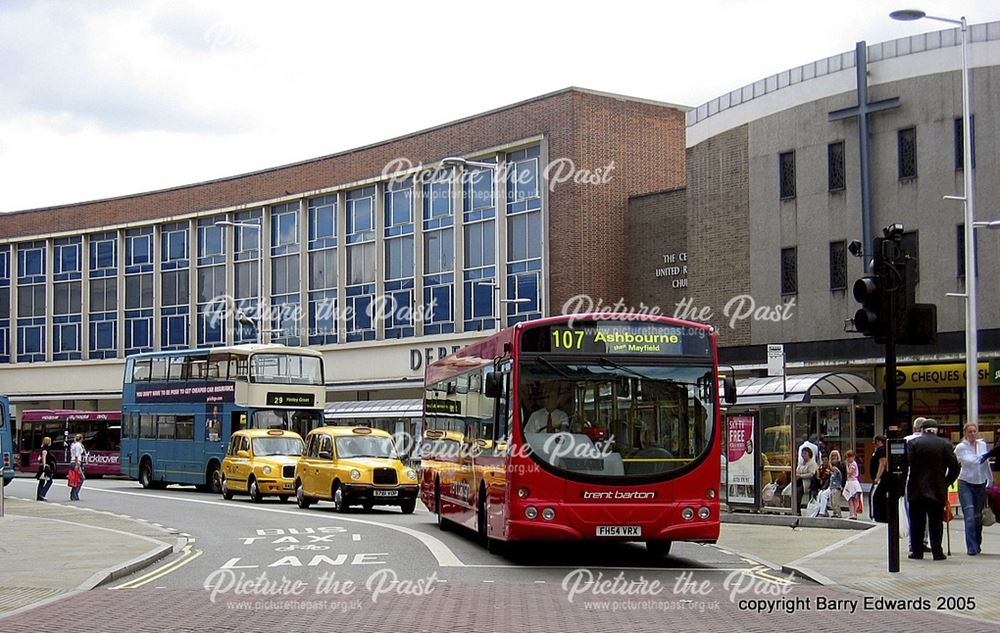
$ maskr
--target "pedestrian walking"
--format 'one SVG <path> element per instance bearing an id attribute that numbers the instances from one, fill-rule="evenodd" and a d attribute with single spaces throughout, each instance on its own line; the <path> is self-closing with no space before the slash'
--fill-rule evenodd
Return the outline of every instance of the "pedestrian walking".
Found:
<path id="1" fill-rule="evenodd" d="M 975 423 L 969 422 L 963 427 L 964 438 L 955 448 L 954 453 L 961 467 L 958 484 L 959 501 L 962 508 L 967 554 L 971 556 L 977 555 L 981 552 L 982 538 L 982 514 L 986 498 L 986 489 L 991 480 L 990 466 L 981 460 L 981 456 L 986 455 L 988 450 L 985 442 L 977 437 L 978 427 Z"/>
<path id="2" fill-rule="evenodd" d="M 50 437 L 45 436 L 42 440 L 38 469 L 36 476 L 38 482 L 36 492 L 36 500 L 45 502 L 47 493 L 51 487 L 56 465 L 55 457 L 52 453 L 51 447 L 52 441 Z"/>
<path id="3" fill-rule="evenodd" d="M 70 470 L 68 474 L 68 483 L 70 487 L 70 501 L 80 501 L 79 494 L 84 481 L 84 467 L 86 452 L 83 443 L 83 438 L 82 434 L 76 434 L 70 449 L 71 459 Z"/>
<path id="4" fill-rule="evenodd" d="M 928 418 L 923 423 L 921 435 L 907 442 L 906 449 L 909 468 L 906 489 L 906 495 L 909 505 L 910 559 L 922 559 L 924 555 L 924 545 L 922 538 L 926 526 L 929 535 L 930 547 L 934 560 L 946 560 L 942 545 L 944 512 L 947 501 L 948 488 L 959 476 L 959 464 L 950 442 L 936 436 L 938 426 L 936 420 Z"/>

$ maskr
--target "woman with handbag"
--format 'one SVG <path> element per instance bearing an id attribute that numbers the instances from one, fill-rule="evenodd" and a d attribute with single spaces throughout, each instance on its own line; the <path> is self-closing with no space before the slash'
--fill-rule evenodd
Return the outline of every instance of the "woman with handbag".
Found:
<path id="1" fill-rule="evenodd" d="M 76 434 L 70 449 L 71 455 L 71 464 L 67 479 L 70 487 L 70 501 L 80 501 L 79 493 L 83 484 L 84 476 L 84 457 L 86 452 L 82 442 L 83 438 L 82 434 Z"/>
<path id="2" fill-rule="evenodd" d="M 36 493 L 36 500 L 41 501 L 45 501 L 49 489 L 50 489 L 55 471 L 56 461 L 51 449 L 52 439 L 46 435 L 42 440 L 41 451 L 38 468 L 36 476 L 38 483 Z"/>
<path id="3" fill-rule="evenodd" d="M 980 457 L 988 453 L 985 441 L 977 438 L 978 428 L 975 423 L 969 422 L 964 426 L 964 439 L 955 447 L 955 454 L 961 466 L 958 482 L 958 493 L 964 521 L 967 554 L 971 556 L 977 555 L 981 552 L 983 523 L 982 514 L 986 498 L 986 488 L 993 478 L 988 464 L 982 463 Z"/>

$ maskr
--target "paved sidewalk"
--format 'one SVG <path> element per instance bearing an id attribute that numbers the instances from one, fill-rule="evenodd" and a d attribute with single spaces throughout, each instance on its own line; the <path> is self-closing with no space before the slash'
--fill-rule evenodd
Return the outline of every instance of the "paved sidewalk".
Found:
<path id="1" fill-rule="evenodd" d="M 170 554 L 179 542 L 177 533 L 145 522 L 91 509 L 80 505 L 53 501 L 39 502 L 6 496 L 5 516 L 0 519 L 0 557 L 3 562 L 0 577 L 0 618 L 77 591 L 85 591 L 129 574 Z"/>
<path id="2" fill-rule="evenodd" d="M 900 571 L 888 573 L 888 525 L 851 521 L 850 530 L 819 527 L 801 527 L 801 525 L 843 525 L 844 521 L 817 519 L 806 521 L 789 516 L 733 514 L 725 516 L 719 546 L 813 581 L 882 600 L 873 603 L 876 608 L 891 609 L 902 600 L 922 602 L 910 602 L 904 611 L 941 609 L 952 613 L 1000 624 L 1000 601 L 996 601 L 997 571 L 1000 566 L 1000 523 L 984 529 L 983 553 L 969 557 L 965 550 L 963 522 L 960 517 L 950 523 L 951 554 L 946 561 L 933 561 L 928 553 L 924 560 L 908 560 L 907 538 L 899 539 Z M 770 522 L 768 526 L 745 522 L 752 520 Z M 943 544 L 947 553 L 947 532 Z"/>

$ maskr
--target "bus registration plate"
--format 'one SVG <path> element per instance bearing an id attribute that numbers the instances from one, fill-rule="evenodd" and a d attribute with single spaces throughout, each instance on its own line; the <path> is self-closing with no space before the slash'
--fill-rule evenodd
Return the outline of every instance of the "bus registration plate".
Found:
<path id="1" fill-rule="evenodd" d="M 641 537 L 641 526 L 597 526 L 596 533 L 596 537 Z"/>
<path id="2" fill-rule="evenodd" d="M 373 495 L 377 497 L 393 497 L 397 495 L 397 490 L 374 490 Z"/>

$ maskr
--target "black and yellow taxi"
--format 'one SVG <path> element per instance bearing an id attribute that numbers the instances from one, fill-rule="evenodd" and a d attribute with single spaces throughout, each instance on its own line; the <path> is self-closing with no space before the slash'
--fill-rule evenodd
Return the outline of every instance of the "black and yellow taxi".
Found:
<path id="1" fill-rule="evenodd" d="M 264 496 L 277 495 L 281 501 L 286 501 L 295 491 L 295 466 L 303 453 L 304 445 L 302 437 L 294 432 L 281 429 L 247 429 L 233 433 L 221 466 L 221 484 L 222 494 L 225 499 L 230 499 L 236 494 L 248 494 L 253 502 L 260 502 Z"/>
<path id="2" fill-rule="evenodd" d="M 320 499 L 333 501 L 337 511 L 346 511 L 351 505 L 359 505 L 368 510 L 377 505 L 399 506 L 403 513 L 413 513 L 418 491 L 417 472 L 401 463 L 392 438 L 386 431 L 365 427 L 326 426 L 311 430 L 307 437 L 305 453 L 295 468 L 295 493 L 299 507 L 306 508 Z"/>

